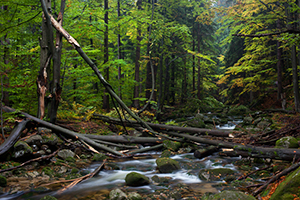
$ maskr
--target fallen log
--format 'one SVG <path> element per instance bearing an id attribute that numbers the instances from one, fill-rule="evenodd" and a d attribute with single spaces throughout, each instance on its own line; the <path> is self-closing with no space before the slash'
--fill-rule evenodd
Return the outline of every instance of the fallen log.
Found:
<path id="1" fill-rule="evenodd" d="M 9 151 L 9 150 L 18 140 L 22 133 L 22 132 L 25 128 L 28 121 L 29 120 L 24 120 L 20 122 L 14 127 L 14 128 L 7 139 L 0 145 L 0 157 L 4 155 L 5 153 Z"/>
<path id="2" fill-rule="evenodd" d="M 123 154 L 119 152 L 100 144 L 82 135 L 64 128 L 58 126 L 48 122 L 42 120 L 35 117 L 24 112 L 20 112 L 21 114 L 30 119 L 36 122 L 44 127 L 48 128 L 54 131 L 54 132 L 58 132 L 67 137 L 70 137 L 83 140 L 84 141 L 96 149 L 99 149 L 104 150 L 118 156 L 123 156 Z M 7 106 L 4 106 L 3 109 L 6 112 L 15 112 L 15 109 L 11 108 Z"/>
<path id="3" fill-rule="evenodd" d="M 173 136 L 185 138 L 189 140 L 201 143 L 208 144 L 220 147 L 221 148 L 231 148 L 235 150 L 238 157 L 239 152 L 243 152 L 243 156 L 248 155 L 249 157 L 266 158 L 274 159 L 291 161 L 295 160 L 300 159 L 300 149 L 295 149 L 289 148 L 291 149 L 271 148 L 259 147 L 251 145 L 246 145 L 234 143 L 219 141 L 221 140 L 212 140 L 199 137 L 197 137 L 185 134 L 181 134 L 174 132 L 168 132 L 169 135 L 173 135 Z"/>
<path id="4" fill-rule="evenodd" d="M 146 137 L 142 137 L 124 136 L 107 136 L 99 135 L 85 134 L 81 134 L 91 139 L 95 139 L 103 141 L 118 143 L 136 143 L 140 144 L 147 143 L 161 143 L 166 139 L 162 138 Z"/>
<path id="5" fill-rule="evenodd" d="M 146 152 L 159 149 L 162 148 L 163 148 L 163 144 L 159 144 L 151 147 L 140 149 L 134 151 L 130 151 L 129 154 L 133 154 Z"/>
<path id="6" fill-rule="evenodd" d="M 185 127 L 173 126 L 161 124 L 155 124 L 147 122 L 144 122 L 154 130 L 157 131 L 165 130 L 166 131 L 174 131 L 187 133 L 196 134 L 196 133 L 204 135 L 208 134 L 209 135 L 221 137 L 228 137 L 231 132 L 232 131 L 224 130 L 212 129 L 208 129 L 189 127 Z M 123 120 L 123 123 L 120 119 L 110 117 L 94 113 L 93 115 L 95 119 L 99 119 L 105 122 L 121 125 L 123 124 L 124 122 L 125 126 L 133 127 L 140 127 L 140 124 L 135 121 L 131 120 Z"/>

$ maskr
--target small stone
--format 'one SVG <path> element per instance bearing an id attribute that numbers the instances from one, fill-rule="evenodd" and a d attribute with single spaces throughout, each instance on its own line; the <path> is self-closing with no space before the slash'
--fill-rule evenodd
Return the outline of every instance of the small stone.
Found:
<path id="1" fill-rule="evenodd" d="M 61 158 L 65 160 L 66 159 L 69 157 L 74 157 L 75 155 L 75 153 L 68 149 L 62 149 L 64 150 L 60 150 L 57 155 Z"/>
<path id="2" fill-rule="evenodd" d="M 34 178 L 40 175 L 39 172 L 35 171 L 31 171 L 33 172 L 29 172 L 26 174 L 32 178 Z"/>
<path id="3" fill-rule="evenodd" d="M 116 190 L 112 190 L 109 194 L 109 199 L 112 200 L 126 200 L 128 199 L 126 195 L 123 191 L 119 189 L 114 189 Z"/>

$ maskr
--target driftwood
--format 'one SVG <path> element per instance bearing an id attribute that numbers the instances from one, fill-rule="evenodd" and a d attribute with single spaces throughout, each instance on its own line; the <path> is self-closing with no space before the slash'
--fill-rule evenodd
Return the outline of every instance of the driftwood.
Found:
<path id="1" fill-rule="evenodd" d="M 47 155 L 48 156 L 43 156 L 33 159 L 27 161 L 23 163 L 18 166 L 13 167 L 11 168 L 0 170 L 0 173 L 7 171 L 10 171 L 15 169 L 20 168 L 32 162 L 43 160 L 48 159 L 56 155 L 56 154 L 59 150 L 59 149 L 57 150 L 51 154 Z"/>
<path id="2" fill-rule="evenodd" d="M 118 156 L 123 156 L 123 154 L 119 152 L 100 144 L 82 135 L 64 128 L 60 127 L 48 122 L 42 120 L 28 114 L 24 112 L 20 112 L 21 114 L 30 119 L 36 122 L 40 125 L 50 129 L 54 131 L 54 132 L 58 132 L 67 137 L 70 137 L 83 140 L 84 141 L 96 149 L 99 149 L 104 150 Z M 14 112 L 15 110 L 15 109 L 5 106 L 4 105 L 3 110 L 6 112 Z"/>
<path id="3" fill-rule="evenodd" d="M 84 136 L 89 138 L 91 139 L 95 139 L 103 141 L 118 143 L 130 143 L 128 144 L 136 143 L 140 144 L 147 143 L 161 143 L 166 139 L 160 138 L 146 137 L 142 137 L 124 136 L 109 136 L 97 135 L 87 134 L 83 134 Z"/>
<path id="4" fill-rule="evenodd" d="M 160 131 L 162 130 L 167 131 L 174 131 L 187 133 L 196 134 L 196 133 L 206 135 L 206 134 L 214 136 L 224 137 L 228 137 L 231 131 L 225 130 L 204 129 L 200 128 L 186 127 L 173 126 L 161 124 L 156 124 L 145 122 L 148 126 L 150 126 L 153 130 Z M 122 125 L 122 122 L 120 119 L 110 117 L 98 114 L 93 114 L 93 116 L 97 119 L 99 119 L 105 122 L 121 125 Z M 123 121 L 124 125 L 125 123 L 125 126 L 134 127 L 140 127 L 140 124 L 134 121 L 130 120 Z"/>
<path id="5" fill-rule="evenodd" d="M 238 154 L 240 151 L 244 154 L 250 156 L 248 157 L 267 158 L 274 159 L 291 161 L 295 159 L 297 159 L 296 160 L 300 158 L 300 149 L 291 149 L 269 148 L 259 147 L 251 145 L 244 145 L 235 143 L 225 142 L 218 140 L 212 140 L 199 137 L 197 137 L 185 134 L 181 134 L 174 132 L 168 132 L 170 136 L 171 135 L 178 137 L 182 137 L 187 139 L 193 141 L 201 143 L 213 145 L 217 146 L 221 148 L 231 148 L 235 150 Z"/>
<path id="6" fill-rule="evenodd" d="M 19 123 L 15 127 L 10 134 L 10 135 L 0 146 L 0 157 L 5 154 L 5 153 L 9 151 L 9 150 L 18 140 L 22 133 L 22 130 L 24 130 L 26 125 L 28 121 L 29 120 L 24 120 Z M 4 107 L 3 108 L 4 110 Z"/>

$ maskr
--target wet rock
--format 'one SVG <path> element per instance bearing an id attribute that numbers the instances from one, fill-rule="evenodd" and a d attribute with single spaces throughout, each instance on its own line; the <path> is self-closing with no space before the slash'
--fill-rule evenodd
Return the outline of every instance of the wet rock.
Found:
<path id="1" fill-rule="evenodd" d="M 251 125 L 253 120 L 253 118 L 249 116 L 245 117 L 243 119 L 243 125 Z"/>
<path id="2" fill-rule="evenodd" d="M 222 191 L 221 193 L 205 196 L 201 199 L 210 200 L 254 200 L 256 199 L 252 196 L 247 195 L 242 192 L 238 191 L 230 191 L 226 190 L 228 191 Z"/>
<path id="3" fill-rule="evenodd" d="M 40 173 L 36 171 L 31 171 L 33 172 L 28 172 L 27 175 L 29 177 L 34 178 L 40 175 Z"/>
<path id="4" fill-rule="evenodd" d="M 37 151 L 34 155 L 35 157 L 39 157 L 46 154 L 47 153 L 43 150 L 39 150 L 41 151 Z"/>
<path id="5" fill-rule="evenodd" d="M 109 194 L 109 200 L 126 200 L 128 199 L 126 194 L 121 190 L 119 189 L 114 189 L 116 190 L 112 190 Z"/>
<path id="6" fill-rule="evenodd" d="M 58 199 L 52 196 L 48 195 L 46 196 L 45 196 L 39 200 L 56 200 Z"/>
<path id="7" fill-rule="evenodd" d="M 287 176 L 285 180 L 281 183 L 280 184 L 272 195 L 270 199 L 271 200 L 291 199 L 295 199 L 295 197 L 299 197 L 300 193 L 299 189 L 300 181 L 300 166 L 299 168 Z"/>
<path id="8" fill-rule="evenodd" d="M 179 170 L 180 168 L 179 163 L 175 160 L 171 159 L 171 158 L 164 157 L 162 158 L 158 158 L 156 161 L 157 166 L 158 170 L 162 173 L 171 173 L 176 170 Z"/>
<path id="9" fill-rule="evenodd" d="M 14 151 L 13 155 L 15 158 L 19 158 L 24 156 L 31 155 L 33 152 L 32 148 L 25 142 L 23 141 L 18 141 L 14 146 Z"/>
<path id="10" fill-rule="evenodd" d="M 132 173 L 127 174 L 125 178 L 126 185 L 131 186 L 139 186 L 148 185 L 150 183 L 149 178 L 148 178 L 145 176 L 139 173 L 134 172 L 130 172 Z"/>
<path id="11" fill-rule="evenodd" d="M 53 146 L 57 145 L 59 140 L 56 134 L 52 133 L 53 134 L 47 134 L 42 136 L 43 142 L 44 143 L 48 144 L 52 146 Z"/>
<path id="12" fill-rule="evenodd" d="M 42 145 L 43 141 L 42 137 L 39 135 L 32 135 L 34 136 L 30 136 L 27 140 L 26 138 L 25 142 L 32 146 L 35 145 L 39 148 Z"/>
<path id="13" fill-rule="evenodd" d="M 231 175 L 232 175 L 236 172 L 232 170 L 227 168 L 216 168 L 214 169 L 204 169 L 200 170 L 199 174 L 199 178 L 202 180 L 207 181 L 218 181 L 223 180 L 226 176 Z"/>
<path id="14" fill-rule="evenodd" d="M 179 142 L 172 141 L 168 140 L 164 140 L 166 141 L 163 141 L 163 144 L 165 148 L 171 151 L 176 152 L 178 151 L 181 146 L 181 143 Z"/>
<path id="15" fill-rule="evenodd" d="M 160 177 L 156 175 L 151 178 L 154 183 L 159 185 L 163 185 L 161 186 L 168 184 L 171 180 L 173 178 L 169 177 Z"/>
<path id="16" fill-rule="evenodd" d="M 142 200 L 143 199 L 141 195 L 135 192 L 130 192 L 132 193 L 128 193 L 128 199 L 131 200 Z"/>
<path id="17" fill-rule="evenodd" d="M 288 136 L 284 137 L 276 141 L 276 146 L 274 147 L 279 148 L 298 148 L 299 146 L 297 139 L 291 136 Z"/>
<path id="18" fill-rule="evenodd" d="M 196 114 L 195 118 L 192 119 L 186 122 L 187 125 L 193 127 L 201 128 L 205 128 L 204 117 L 204 115 L 200 113 Z"/>
<path id="19" fill-rule="evenodd" d="M 66 159 L 69 157 L 74 157 L 75 155 L 75 153 L 68 149 L 62 149 L 64 150 L 60 150 L 57 155 L 61 158 L 65 160 Z"/>
<path id="20" fill-rule="evenodd" d="M 7 179 L 3 176 L 0 175 L 0 187 L 6 187 L 7 183 Z"/>
<path id="21" fill-rule="evenodd" d="M 97 154 L 98 153 L 94 154 L 92 160 L 95 161 L 102 161 L 107 158 L 107 156 L 101 153 Z"/>

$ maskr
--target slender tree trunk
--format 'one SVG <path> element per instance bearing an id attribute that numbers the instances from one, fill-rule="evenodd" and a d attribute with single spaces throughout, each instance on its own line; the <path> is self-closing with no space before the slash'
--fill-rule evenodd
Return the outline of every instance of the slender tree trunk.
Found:
<path id="1" fill-rule="evenodd" d="M 192 89 L 193 91 L 192 92 L 194 98 L 195 96 L 196 87 L 195 80 L 196 82 L 195 77 L 196 72 L 195 65 L 195 56 L 194 54 L 192 58 L 193 60 L 193 65 L 192 80 Z M 193 52 L 195 52 L 195 39 L 193 39 Z"/>
<path id="2" fill-rule="evenodd" d="M 282 57 L 282 49 L 280 48 L 281 44 L 281 42 L 279 41 L 277 41 L 277 100 L 278 100 L 282 101 L 283 95 L 282 77 L 283 66 Z M 280 24 L 280 20 L 277 20 L 277 29 L 280 30 L 281 26 Z"/>
<path id="3" fill-rule="evenodd" d="M 118 32 L 119 30 L 118 35 L 118 59 L 123 59 L 122 54 L 122 49 L 121 51 L 122 46 L 121 39 L 120 30 L 121 32 L 120 25 L 118 25 Z M 122 85 L 121 83 L 122 69 L 120 65 L 118 68 L 118 76 L 119 86 L 118 91 L 119 89 L 118 93 L 119 91 L 119 96 L 122 100 L 122 89 L 121 85 Z M 120 8 L 121 10 L 120 5 L 120 0 L 118 0 L 117 7 L 118 5 L 118 19 L 120 19 L 121 15 Z"/>
<path id="4" fill-rule="evenodd" d="M 55 123 L 57 118 L 57 112 L 61 96 L 62 87 L 60 85 L 60 71 L 61 63 L 62 43 L 62 36 L 59 31 L 56 31 L 56 41 L 53 58 L 53 78 L 52 93 L 51 108 L 49 111 L 49 115 L 50 121 L 51 123 Z M 65 6 L 65 0 L 61 0 L 61 6 L 57 21 L 62 25 L 63 23 L 63 18 Z"/>
<path id="5" fill-rule="evenodd" d="M 170 105 L 173 105 L 171 106 L 175 105 L 175 66 L 176 68 L 175 63 L 171 64 L 171 84 L 170 91 L 170 95 L 167 96 L 171 98 L 169 99 L 168 100 L 169 103 L 170 101 Z M 175 57 L 176 56 L 173 56 L 173 60 Z"/>
<path id="6" fill-rule="evenodd" d="M 296 112 L 300 112 L 300 106 L 299 85 L 299 79 L 298 75 L 297 60 L 296 47 L 294 44 L 292 47 L 292 60 L 293 76 L 293 82 L 294 96 L 295 110 Z"/>
<path id="7" fill-rule="evenodd" d="M 202 91 L 201 82 L 201 73 L 200 58 L 198 58 L 198 70 L 197 85 L 197 95 L 198 99 L 201 99 L 201 91 L 202 93 L 201 89 Z M 200 46 L 201 42 L 201 38 L 200 31 L 201 33 L 200 29 L 200 25 L 198 22 L 197 26 L 198 24 L 198 28 L 197 39 L 198 49 L 197 49 L 200 54 L 201 48 Z"/>
<path id="8" fill-rule="evenodd" d="M 137 32 L 137 36 L 136 53 L 135 70 L 135 78 L 136 84 L 134 88 L 134 96 L 133 105 L 135 108 L 139 108 L 140 106 L 139 104 L 139 100 L 135 98 L 139 98 L 139 91 L 140 75 L 139 76 L 140 70 L 140 50 L 141 32 L 140 25 L 138 25 Z M 141 6 L 142 0 L 138 0 L 137 3 L 138 10 L 142 9 L 141 8 Z"/>
<path id="9" fill-rule="evenodd" d="M 108 38 L 108 0 L 104 0 L 104 8 L 105 12 L 104 17 L 105 26 L 104 39 L 104 64 L 108 62 L 109 60 L 109 55 Z M 108 112 L 110 108 L 109 101 L 109 94 L 108 96 L 107 91 L 105 88 L 105 93 L 103 97 L 103 109 L 106 109 Z M 106 67 L 105 72 L 105 77 L 108 82 L 109 80 L 109 67 Z"/>
<path id="10" fill-rule="evenodd" d="M 48 83 L 48 72 L 47 72 L 51 62 L 51 57 L 52 59 L 54 49 L 53 42 L 53 29 L 51 25 L 50 19 L 48 19 L 43 14 L 42 27 L 42 38 L 40 42 L 41 49 L 40 58 L 40 69 L 37 81 L 38 104 L 38 111 L 37 116 L 42 119 L 45 115 L 45 97 L 47 89 L 49 88 Z M 47 10 L 51 10 L 51 0 L 40 0 L 45 2 L 46 4 Z"/>
<path id="11" fill-rule="evenodd" d="M 184 56 L 183 60 L 184 58 L 183 74 L 182 87 L 181 102 L 181 103 L 185 103 L 186 102 L 187 94 L 187 74 L 186 63 L 186 59 Z"/>

